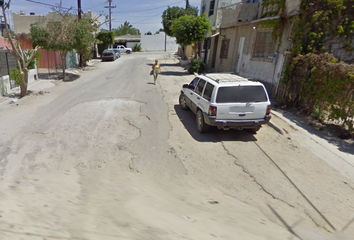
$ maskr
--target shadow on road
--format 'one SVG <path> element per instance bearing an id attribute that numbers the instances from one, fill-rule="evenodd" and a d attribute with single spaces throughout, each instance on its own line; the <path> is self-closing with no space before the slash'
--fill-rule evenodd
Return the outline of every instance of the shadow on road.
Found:
<path id="1" fill-rule="evenodd" d="M 168 76 L 183 76 L 188 75 L 188 73 L 182 72 L 167 71 L 163 71 L 159 74 L 161 75 Z"/>
<path id="2" fill-rule="evenodd" d="M 343 140 L 338 137 L 340 131 L 340 127 L 333 125 L 321 125 L 321 127 L 316 126 L 316 121 L 308 117 L 297 116 L 296 113 L 289 111 L 283 111 L 277 108 L 277 112 L 285 117 L 298 126 L 304 129 L 310 133 L 319 137 L 326 140 L 327 142 L 337 146 L 338 150 L 349 154 L 354 155 L 354 145 L 353 140 Z"/>
<path id="3" fill-rule="evenodd" d="M 224 130 L 220 130 L 215 127 L 210 128 L 209 132 L 205 133 L 199 133 L 196 128 L 195 118 L 195 114 L 190 110 L 186 111 L 182 110 L 179 105 L 175 105 L 174 108 L 177 115 L 180 120 L 186 129 L 195 140 L 201 142 L 209 142 L 232 141 L 243 141 L 241 142 L 258 141 L 255 137 L 251 132 L 244 130 L 241 131 L 237 130 L 230 130 L 226 131 Z"/>

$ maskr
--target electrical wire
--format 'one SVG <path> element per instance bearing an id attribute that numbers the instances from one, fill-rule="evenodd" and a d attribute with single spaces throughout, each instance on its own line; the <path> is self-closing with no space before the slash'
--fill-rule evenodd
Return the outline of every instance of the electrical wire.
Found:
<path id="1" fill-rule="evenodd" d="M 183 1 L 180 1 L 166 5 L 161 6 L 148 9 L 134 10 L 117 11 L 115 11 L 115 13 L 130 12 L 137 12 L 146 11 L 153 10 L 166 7 L 173 4 L 177 4 L 183 2 L 185 2 L 185 0 L 181 0 Z"/>
<path id="2" fill-rule="evenodd" d="M 52 7 L 56 8 L 60 5 L 54 5 L 50 4 L 37 1 L 31 0 L 23 0 L 31 3 L 39 4 Z M 78 10 L 74 8 L 69 8 L 60 6 L 62 9 L 73 10 Z"/>

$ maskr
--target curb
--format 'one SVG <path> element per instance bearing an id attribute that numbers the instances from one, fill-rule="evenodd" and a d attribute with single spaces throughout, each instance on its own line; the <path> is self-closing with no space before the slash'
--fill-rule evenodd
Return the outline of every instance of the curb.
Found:
<path id="1" fill-rule="evenodd" d="M 280 128 L 271 122 L 269 122 L 266 124 L 282 135 L 284 135 L 284 131 Z"/>
<path id="2" fill-rule="evenodd" d="M 283 129 L 279 127 L 274 123 L 270 121 L 267 124 L 276 131 L 280 134 L 284 135 L 286 133 Z M 283 121 L 285 121 L 281 115 L 279 115 L 279 113 L 275 111 L 272 111 L 271 114 L 280 119 Z"/>

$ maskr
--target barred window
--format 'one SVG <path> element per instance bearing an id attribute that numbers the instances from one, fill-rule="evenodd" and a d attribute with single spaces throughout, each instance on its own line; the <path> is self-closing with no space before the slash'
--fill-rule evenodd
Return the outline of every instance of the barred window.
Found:
<path id="1" fill-rule="evenodd" d="M 273 40 L 271 31 L 263 32 L 259 31 L 261 32 L 257 32 L 256 39 L 254 47 L 253 57 L 256 58 L 262 58 L 272 60 L 274 57 L 275 50 L 276 44 Z"/>
<path id="2" fill-rule="evenodd" d="M 228 51 L 229 47 L 230 39 L 226 39 L 222 40 L 222 42 L 220 54 L 220 58 L 227 59 L 228 55 Z"/>

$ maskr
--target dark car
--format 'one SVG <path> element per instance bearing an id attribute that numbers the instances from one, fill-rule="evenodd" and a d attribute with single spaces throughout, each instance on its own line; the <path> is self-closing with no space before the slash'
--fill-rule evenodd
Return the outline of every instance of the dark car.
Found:
<path id="1" fill-rule="evenodd" d="M 103 51 L 102 56 L 102 61 L 110 60 L 112 61 L 116 60 L 117 57 L 115 56 L 117 56 L 115 52 L 113 50 L 109 50 L 107 49 Z"/>
<path id="2" fill-rule="evenodd" d="M 120 58 L 121 56 L 121 52 L 119 50 L 115 49 L 112 50 L 115 52 L 116 56 L 116 58 Z"/>

